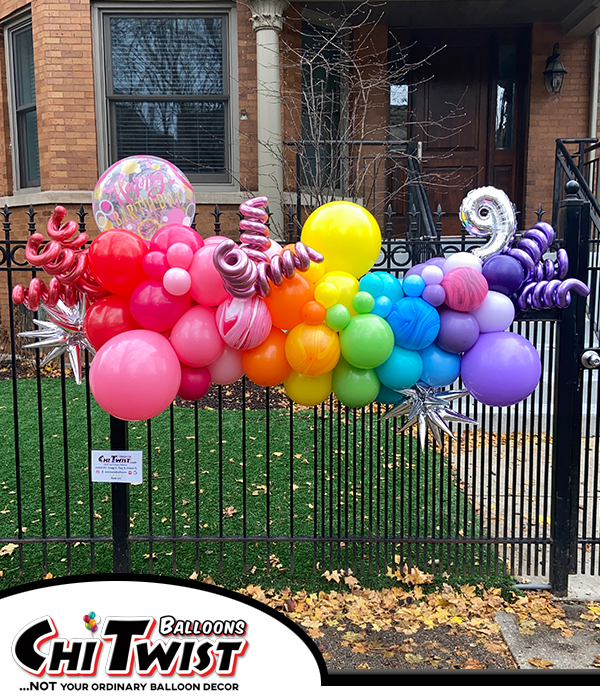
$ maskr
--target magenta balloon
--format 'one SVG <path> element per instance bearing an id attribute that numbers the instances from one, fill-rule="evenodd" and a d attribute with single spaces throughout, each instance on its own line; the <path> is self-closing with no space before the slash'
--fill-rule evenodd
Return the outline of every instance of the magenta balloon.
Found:
<path id="1" fill-rule="evenodd" d="M 169 247 L 166 253 L 168 264 L 172 267 L 180 268 L 188 270 L 191 264 L 193 258 L 194 252 L 188 244 L 183 242 L 176 242 Z"/>
<path id="2" fill-rule="evenodd" d="M 192 302 L 190 294 L 175 296 L 166 291 L 161 281 L 147 280 L 139 285 L 134 291 L 130 300 L 130 311 L 135 321 L 144 328 L 162 333 L 171 329 L 177 320 L 189 309 Z"/>
<path id="3" fill-rule="evenodd" d="M 181 382 L 181 370 L 179 361 L 170 343 L 161 334 L 148 330 L 132 330 L 120 334 L 107 341 L 100 349 L 91 363 L 90 372 L 90 388 L 98 404 L 108 413 L 118 418 L 131 421 L 144 420 L 154 417 L 167 408 L 175 398 Z"/>
<path id="4" fill-rule="evenodd" d="M 226 300 L 230 296 L 223 286 L 222 278 L 214 265 L 213 259 L 214 249 L 213 245 L 208 245 L 195 252 L 189 271 L 192 280 L 191 293 L 193 298 L 200 303 L 206 306 L 217 306 Z"/>
<path id="5" fill-rule="evenodd" d="M 441 348 L 447 352 L 452 353 L 460 353 L 469 350 L 478 340 L 480 333 L 478 322 L 473 315 L 469 313 L 459 312 L 445 308 L 439 310 L 440 320 L 440 330 L 435 342 Z"/>
<path id="6" fill-rule="evenodd" d="M 516 333 L 508 332 L 483 333 L 472 348 L 464 354 L 461 364 L 461 374 L 464 385 L 475 398 L 485 404 L 492 406 L 508 406 L 519 402 L 528 397 L 535 389 L 541 376 L 541 362 L 538 352 L 529 341 Z"/>
<path id="7" fill-rule="evenodd" d="M 166 253 L 170 246 L 176 243 L 181 242 L 190 246 L 193 252 L 204 246 L 204 242 L 199 234 L 190 227 L 180 224 L 171 224 L 161 228 L 155 233 L 150 242 L 150 251 L 160 250 Z"/>
<path id="8" fill-rule="evenodd" d="M 202 306 L 193 306 L 177 321 L 171 332 L 170 341 L 180 361 L 184 364 L 195 367 L 211 365 L 221 354 L 224 347 L 224 343 L 218 331 L 215 319 L 215 313 L 212 309 Z"/>
<path id="9" fill-rule="evenodd" d="M 441 268 L 445 262 L 446 258 L 442 257 L 435 257 L 425 262 L 417 264 L 412 267 L 405 273 L 404 278 L 412 274 L 420 275 L 421 271 L 428 265 L 434 265 Z"/>
<path id="10" fill-rule="evenodd" d="M 207 367 L 191 367 L 187 365 L 181 364 L 181 381 L 177 396 L 188 401 L 195 401 L 203 397 L 209 391 L 211 384 L 211 376 Z"/>
<path id="11" fill-rule="evenodd" d="M 213 383 L 220 385 L 232 384 L 238 381 L 243 376 L 244 372 L 242 361 L 242 351 L 233 348 L 225 345 L 222 353 L 217 360 L 208 366 Z"/>
<path id="12" fill-rule="evenodd" d="M 231 240 L 229 238 L 222 236 L 211 236 L 205 239 L 204 240 L 204 245 L 207 246 L 216 246 L 225 241 Z"/>
<path id="13" fill-rule="evenodd" d="M 142 262 L 142 266 L 144 271 L 149 278 L 155 280 L 162 280 L 165 273 L 169 268 L 166 256 L 164 252 L 156 250 L 157 251 L 151 251 L 146 254 Z"/>

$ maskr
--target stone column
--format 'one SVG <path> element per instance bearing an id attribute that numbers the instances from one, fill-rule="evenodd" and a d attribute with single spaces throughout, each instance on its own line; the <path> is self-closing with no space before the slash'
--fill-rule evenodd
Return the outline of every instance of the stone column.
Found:
<path id="1" fill-rule="evenodd" d="M 257 111 L 258 133 L 258 178 L 259 194 L 268 197 L 271 214 L 271 232 L 278 237 L 284 238 L 283 196 L 283 166 L 279 42 L 279 35 L 283 26 L 283 12 L 288 3 L 287 0 L 249 0 L 248 4 L 252 13 L 251 20 L 256 35 L 257 69 Z"/>

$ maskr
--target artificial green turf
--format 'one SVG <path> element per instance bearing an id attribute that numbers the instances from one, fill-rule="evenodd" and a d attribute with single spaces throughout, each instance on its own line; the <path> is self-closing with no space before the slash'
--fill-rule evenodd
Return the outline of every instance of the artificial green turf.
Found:
<path id="1" fill-rule="evenodd" d="M 431 451 L 421 455 L 413 438 L 398 435 L 392 422 L 378 422 L 376 414 L 339 408 L 329 404 L 322 409 L 294 411 L 279 408 L 246 410 L 173 407 L 150 422 L 129 424 L 130 449 L 143 449 L 145 462 L 144 484 L 130 486 L 131 536 L 199 536 L 208 538 L 199 542 L 131 542 L 133 572 L 208 577 L 232 589 L 252 583 L 270 587 L 323 588 L 325 570 L 352 569 L 363 585 L 384 586 L 395 582 L 384 574 L 395 556 L 425 570 L 447 571 L 461 580 L 485 580 L 506 584 L 508 577 L 494 574 L 497 563 L 493 546 L 332 542 L 318 542 L 313 536 L 443 536 L 460 537 L 459 529 L 466 526 L 467 534 L 478 535 L 483 531 L 446 461 Z M 17 423 L 14 419 L 13 381 L 0 381 L 0 537 L 16 537 L 21 523 L 24 537 L 111 536 L 111 486 L 89 483 L 89 450 L 109 447 L 109 418 L 89 396 L 85 382 L 79 388 L 71 378 L 20 379 L 17 383 Z M 1 588 L 38 579 L 49 570 L 54 576 L 112 571 L 112 543 L 29 544 L 0 559 Z M 230 536 L 274 536 L 305 535 L 307 542 L 234 542 L 218 539 Z M 15 429 L 18 433 L 20 480 L 16 470 Z M 63 439 L 63 419 L 67 426 L 67 444 Z M 240 385 L 222 392 L 242 392 Z"/>

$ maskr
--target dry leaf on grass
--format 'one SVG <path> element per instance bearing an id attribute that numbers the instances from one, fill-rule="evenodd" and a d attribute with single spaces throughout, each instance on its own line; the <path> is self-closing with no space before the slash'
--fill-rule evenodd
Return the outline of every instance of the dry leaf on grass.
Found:
<path id="1" fill-rule="evenodd" d="M 19 546 L 13 543 L 9 543 L 4 546 L 0 549 L 0 557 L 2 557 L 8 555 L 12 555 L 13 551 Z"/>

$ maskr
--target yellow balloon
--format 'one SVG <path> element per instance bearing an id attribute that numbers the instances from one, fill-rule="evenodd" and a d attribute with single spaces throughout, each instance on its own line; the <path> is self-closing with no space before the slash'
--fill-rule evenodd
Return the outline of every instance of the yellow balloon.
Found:
<path id="1" fill-rule="evenodd" d="M 332 391 L 332 372 L 323 375 L 312 377 L 300 374 L 293 370 L 284 382 L 284 387 L 287 394 L 295 403 L 305 406 L 315 406 L 325 401 L 330 395 Z"/>
<path id="2" fill-rule="evenodd" d="M 368 210 L 355 203 L 337 201 L 328 203 L 313 211 L 302 228 L 301 241 L 324 255 L 325 271 L 343 270 L 359 278 L 369 271 L 378 258 L 381 247 L 381 232 L 376 220 Z"/>
<path id="3" fill-rule="evenodd" d="M 297 272 L 297 274 L 300 274 L 313 284 L 316 284 L 325 273 L 326 272 L 324 262 L 318 263 L 311 261 L 309 269 L 303 272 Z"/>
<path id="4" fill-rule="evenodd" d="M 287 335 L 285 346 L 285 352 L 286 358 L 293 370 L 302 374 L 313 377 L 329 373 L 336 367 L 340 357 L 340 343 L 338 334 L 324 324 L 314 326 L 302 323 L 292 329 Z"/>
<path id="5" fill-rule="evenodd" d="M 315 300 L 327 309 L 339 302 L 340 296 L 340 292 L 336 286 L 328 282 L 320 281 L 315 288 Z"/>
<path id="6" fill-rule="evenodd" d="M 338 294 L 336 300 L 328 305 L 321 301 L 324 307 L 328 308 L 337 303 L 344 305 L 350 312 L 351 316 L 355 316 L 356 312 L 353 307 L 352 302 L 354 296 L 359 290 L 359 282 L 352 274 L 339 270 L 325 273 L 315 288 L 315 298 L 319 301 L 318 295 L 322 287 L 332 287 L 336 289 Z"/>

